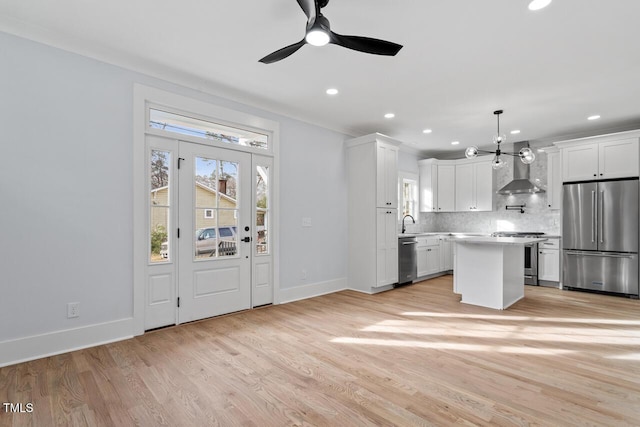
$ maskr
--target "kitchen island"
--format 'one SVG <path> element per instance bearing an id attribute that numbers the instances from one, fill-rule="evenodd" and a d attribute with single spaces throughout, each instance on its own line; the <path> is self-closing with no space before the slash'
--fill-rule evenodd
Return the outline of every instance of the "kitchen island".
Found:
<path id="1" fill-rule="evenodd" d="M 501 310 L 507 308 L 524 297 L 524 244 L 545 241 L 546 238 L 500 237 L 479 237 L 459 237 L 454 240 L 456 246 L 454 284 L 454 292 L 461 295 L 463 303 Z"/>

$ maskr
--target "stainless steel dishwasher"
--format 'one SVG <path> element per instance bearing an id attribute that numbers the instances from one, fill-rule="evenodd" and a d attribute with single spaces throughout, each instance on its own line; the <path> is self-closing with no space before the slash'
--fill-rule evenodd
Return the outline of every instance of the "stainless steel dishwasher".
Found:
<path id="1" fill-rule="evenodd" d="M 416 250 L 417 242 L 417 238 L 415 237 L 400 237 L 398 242 L 399 246 L 398 255 L 399 276 L 398 284 L 410 283 L 417 278 L 417 255 Z"/>

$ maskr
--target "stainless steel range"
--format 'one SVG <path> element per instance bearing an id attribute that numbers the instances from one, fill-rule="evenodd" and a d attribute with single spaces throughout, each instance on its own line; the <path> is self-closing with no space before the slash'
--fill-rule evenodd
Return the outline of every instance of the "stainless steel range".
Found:
<path id="1" fill-rule="evenodd" d="M 525 258 L 524 263 L 524 272 L 525 284 L 539 286 L 538 277 L 538 243 L 529 243 L 524 245 L 524 254 Z M 493 232 L 492 237 L 541 237 L 546 233 L 540 232 L 521 232 L 503 231 Z"/>

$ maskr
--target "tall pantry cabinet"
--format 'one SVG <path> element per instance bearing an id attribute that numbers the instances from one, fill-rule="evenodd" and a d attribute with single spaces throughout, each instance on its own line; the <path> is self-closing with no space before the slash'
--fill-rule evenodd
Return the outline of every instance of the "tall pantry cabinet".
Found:
<path id="1" fill-rule="evenodd" d="M 348 287 L 368 293 L 373 293 L 389 289 L 398 281 L 398 175 L 397 170 L 398 148 L 401 143 L 383 135 L 377 133 L 346 141 L 346 149 L 348 178 L 348 244 L 349 258 Z"/>

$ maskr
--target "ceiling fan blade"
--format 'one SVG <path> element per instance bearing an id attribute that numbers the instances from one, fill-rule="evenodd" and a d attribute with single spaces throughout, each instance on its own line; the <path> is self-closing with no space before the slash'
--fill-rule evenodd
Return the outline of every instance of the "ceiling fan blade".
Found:
<path id="1" fill-rule="evenodd" d="M 261 62 L 267 64 L 273 63 L 281 60 L 286 58 L 297 51 L 299 49 L 306 43 L 305 39 L 301 40 L 301 41 L 278 50 L 270 54 L 259 60 Z"/>
<path id="2" fill-rule="evenodd" d="M 308 19 L 308 25 L 312 25 L 316 18 L 319 10 L 319 8 L 316 0 L 296 0 L 304 12 Z"/>
<path id="3" fill-rule="evenodd" d="M 392 42 L 365 37 L 345 35 L 341 35 L 331 31 L 331 38 L 330 43 L 336 44 L 350 49 L 372 54 L 391 56 L 393 56 L 397 54 L 403 46 Z"/>

